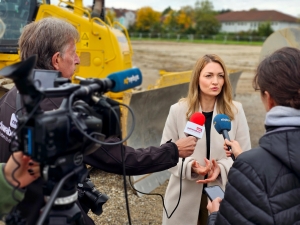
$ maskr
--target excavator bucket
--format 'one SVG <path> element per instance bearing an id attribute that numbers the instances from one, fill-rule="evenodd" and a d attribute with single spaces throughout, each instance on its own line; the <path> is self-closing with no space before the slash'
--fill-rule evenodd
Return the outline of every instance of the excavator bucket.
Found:
<path id="1" fill-rule="evenodd" d="M 276 50 L 283 47 L 294 47 L 300 49 L 300 29 L 298 28 L 286 28 L 277 31 L 273 33 L 267 38 L 262 47 L 262 49 L 260 53 L 259 61 L 263 60 L 264 57 L 272 53 Z"/>
<path id="2" fill-rule="evenodd" d="M 133 111 L 135 115 L 135 128 L 131 137 L 127 142 L 128 145 L 135 148 L 139 147 L 143 147 L 151 145 L 155 145 L 157 146 L 160 144 L 162 132 L 169 110 L 171 105 L 177 102 L 181 98 L 186 96 L 188 88 L 188 83 L 184 83 L 171 86 L 139 92 L 134 93 L 132 92 L 125 95 L 124 99 L 124 103 L 130 106 Z M 129 130 L 132 124 L 132 117 L 129 115 L 127 115 L 127 131 Z"/>
<path id="3" fill-rule="evenodd" d="M 177 102 L 182 97 L 186 96 L 188 88 L 188 83 L 180 84 L 141 92 L 131 93 L 126 93 L 123 100 L 125 104 L 129 105 L 133 111 L 135 116 L 135 127 L 133 132 L 126 145 L 136 148 L 143 148 L 149 146 L 159 146 L 161 140 L 163 128 L 171 105 Z M 133 176 L 132 179 L 135 188 L 143 192 L 150 192 L 163 183 L 168 179 L 170 175 L 168 171 L 163 171 L 161 172 L 138 176 Z M 128 132 L 131 128 L 132 124 L 132 116 L 127 112 L 124 116 L 127 120 L 125 127 Z"/>

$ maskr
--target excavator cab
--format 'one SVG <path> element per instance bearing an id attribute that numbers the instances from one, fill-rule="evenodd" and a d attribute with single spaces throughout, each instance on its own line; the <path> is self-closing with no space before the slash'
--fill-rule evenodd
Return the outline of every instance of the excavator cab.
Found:
<path id="1" fill-rule="evenodd" d="M 36 0 L 1 0 L 0 3 L 0 53 L 9 54 L 18 54 L 18 40 L 24 26 L 34 20 L 36 15 L 38 6 L 41 2 Z"/>

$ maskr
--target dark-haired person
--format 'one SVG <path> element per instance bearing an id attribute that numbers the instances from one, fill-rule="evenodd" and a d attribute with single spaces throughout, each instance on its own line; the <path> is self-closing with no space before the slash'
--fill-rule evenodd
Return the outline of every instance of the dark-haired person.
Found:
<path id="1" fill-rule="evenodd" d="M 60 71 L 63 77 L 67 78 L 71 78 L 74 73 L 76 66 L 81 62 L 76 52 L 76 44 L 79 39 L 79 33 L 73 25 L 64 20 L 51 17 L 48 17 L 26 25 L 23 30 L 19 40 L 19 44 L 21 60 L 25 60 L 34 54 L 39 55 L 35 69 L 55 70 Z M 129 146 L 118 145 L 110 146 L 103 146 L 93 153 L 84 157 L 84 162 L 107 172 L 122 174 L 122 154 L 121 147 L 125 148 L 124 153 L 125 169 L 127 175 L 137 175 L 161 171 L 167 169 L 176 165 L 179 157 L 186 157 L 192 154 L 197 142 L 196 138 L 192 137 L 186 137 L 178 140 L 167 141 L 158 147 L 152 146 L 145 148 L 134 149 Z M 17 89 L 14 87 L 0 99 L 0 162 L 6 162 L 10 156 L 9 145 L 17 125 L 17 118 L 15 113 L 17 109 L 16 105 Z M 16 208 L 21 212 L 21 216 L 27 220 L 27 224 L 31 225 L 36 223 L 40 213 L 40 209 L 45 205 L 42 186 L 44 179 L 40 178 L 27 187 L 24 200 Z M 46 98 L 41 104 L 41 108 L 45 111 L 58 109 L 62 100 L 61 98 Z M 91 225 L 95 223 L 82 210 L 85 225 Z M 115 142 L 120 140 L 111 137 L 107 142 Z"/>
<path id="2" fill-rule="evenodd" d="M 208 204 L 208 210 L 212 213 L 209 217 L 209 225 L 218 224 L 261 224 L 265 225 L 282 224 L 300 224 L 300 147 L 300 50 L 295 48 L 285 47 L 276 51 L 272 54 L 264 59 L 259 65 L 253 82 L 255 89 L 260 90 L 261 96 L 266 112 L 265 124 L 266 132 L 259 140 L 259 146 L 241 154 L 241 150 L 238 141 L 226 141 L 226 144 L 230 145 L 234 153 L 237 158 L 229 172 L 228 181 L 226 188 L 224 199 L 218 198 Z"/>

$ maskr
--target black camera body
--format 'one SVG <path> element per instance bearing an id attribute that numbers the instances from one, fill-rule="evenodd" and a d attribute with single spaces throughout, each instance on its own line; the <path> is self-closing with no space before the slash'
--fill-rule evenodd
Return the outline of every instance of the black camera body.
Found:
<path id="1" fill-rule="evenodd" d="M 46 183 L 44 186 L 44 195 L 49 199 L 37 224 L 43 224 L 61 217 L 61 215 L 76 218 L 80 211 L 75 204 L 78 194 L 80 202 L 83 204 L 84 210 L 91 210 L 98 215 L 102 213 L 102 205 L 107 201 L 108 197 L 97 190 L 89 179 L 86 179 L 87 175 L 87 171 L 83 163 L 83 156 L 91 153 L 95 151 L 103 144 L 104 138 L 113 135 L 121 138 L 120 117 L 119 103 L 103 96 L 103 94 L 111 89 L 114 84 L 111 79 L 89 79 L 78 84 L 71 84 L 69 80 L 55 75 L 55 72 L 49 70 L 49 77 L 55 77 L 56 87 L 44 89 L 40 89 L 36 86 L 32 72 L 36 62 L 37 56 L 32 56 L 25 61 L 6 67 L 0 71 L 0 74 L 13 80 L 22 98 L 26 113 L 18 118 L 18 126 L 14 142 L 18 143 L 16 150 L 20 150 L 31 157 L 34 160 L 40 163 L 44 179 Z M 55 110 L 44 112 L 39 105 L 44 98 L 61 98 L 62 102 L 59 108 Z M 63 202 L 64 208 L 72 208 L 72 212 L 68 211 L 61 213 L 62 205 L 58 202 Z M 46 78 L 48 71 L 42 71 Z"/>
<path id="2" fill-rule="evenodd" d="M 19 125 L 27 121 L 24 127 L 20 132 L 17 139 L 20 140 L 20 146 L 24 153 L 30 156 L 36 161 L 45 164 L 51 164 L 60 156 L 78 152 L 80 152 L 87 154 L 91 153 L 101 146 L 93 143 L 82 135 L 70 118 L 69 113 L 67 109 L 59 108 L 61 109 L 40 113 L 29 119 L 25 117 L 19 119 Z M 85 127 L 85 131 L 88 133 L 96 132 L 101 134 L 102 128 L 102 119 L 89 115 L 80 108 L 76 107 L 77 112 L 74 113 L 76 117 Z M 84 107 L 88 107 L 85 104 Z M 104 138 L 104 134 L 103 136 L 102 141 Z"/>
<path id="3" fill-rule="evenodd" d="M 42 164 L 52 164 L 59 157 L 80 152 L 84 155 L 89 154 L 99 148 L 104 138 L 112 135 L 121 137 L 120 119 L 120 112 L 119 103 L 102 95 L 109 90 L 114 84 L 108 79 L 88 79 L 83 81 L 78 84 L 72 84 L 69 79 L 60 77 L 60 72 L 47 70 L 33 70 L 33 66 L 35 65 L 36 57 L 32 56 L 25 61 L 12 65 L 1 70 L 1 74 L 9 78 L 13 79 L 22 99 L 26 113 L 18 118 L 18 128 L 16 131 L 17 138 L 19 145 L 19 149 L 36 161 Z M 61 104 L 59 108 L 55 110 L 44 112 L 39 106 L 44 98 L 61 98 Z M 44 89 L 43 84 L 47 84 L 47 89 Z"/>

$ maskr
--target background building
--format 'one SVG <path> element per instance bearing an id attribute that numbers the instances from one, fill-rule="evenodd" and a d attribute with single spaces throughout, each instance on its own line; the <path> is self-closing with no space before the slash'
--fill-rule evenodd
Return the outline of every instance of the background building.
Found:
<path id="1" fill-rule="evenodd" d="M 115 15 L 115 20 L 119 22 L 124 26 L 127 28 L 129 28 L 129 26 L 133 25 L 136 19 L 136 11 L 132 10 L 122 9 L 110 8 L 106 8 L 106 12 L 109 11 Z"/>
<path id="2" fill-rule="evenodd" d="M 259 10 L 251 10 L 249 11 L 234 11 L 217 15 L 216 17 L 221 24 L 221 32 L 225 32 L 234 33 L 244 31 L 252 31 L 257 30 L 260 23 L 270 22 L 271 27 L 273 31 L 289 27 L 293 27 L 300 28 L 300 24 L 297 18 L 274 10 L 257 11 Z"/>

